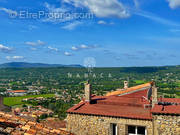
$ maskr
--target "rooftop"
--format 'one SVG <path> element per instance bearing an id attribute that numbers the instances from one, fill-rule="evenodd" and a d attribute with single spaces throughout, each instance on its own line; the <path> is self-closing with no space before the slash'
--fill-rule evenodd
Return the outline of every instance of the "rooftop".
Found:
<path id="1" fill-rule="evenodd" d="M 151 101 L 150 101 L 146 99 L 147 95 L 147 93 L 153 82 L 152 82 L 136 86 L 123 90 L 119 90 L 112 92 L 106 94 L 106 96 L 97 96 L 93 95 L 91 103 L 83 101 L 69 109 L 67 112 L 70 113 L 78 114 L 91 115 L 99 115 L 104 116 L 119 117 L 126 118 L 139 119 L 143 119 L 152 120 L 152 113 L 165 113 L 176 114 L 180 114 L 180 104 L 174 105 L 165 106 L 163 111 L 162 107 L 164 106 L 158 104 L 152 109 L 151 105 Z M 158 99 L 159 101 L 164 102 L 169 102 L 180 103 L 180 99 L 160 98 L 162 99 Z"/>
<path id="2" fill-rule="evenodd" d="M 128 96 L 95 96 L 91 99 L 96 103 L 89 104 L 88 102 L 82 102 L 79 104 L 71 108 L 66 112 L 70 113 L 89 114 L 97 115 L 110 116 L 122 117 L 126 118 L 145 119 L 152 119 L 151 114 L 149 109 L 144 109 L 144 104 L 149 104 L 149 102 L 148 102 L 142 98 L 137 96 L 133 94 L 129 94 Z M 144 91 L 137 92 L 137 95 L 141 95 L 145 96 L 144 93 L 145 95 L 147 91 L 148 90 Z"/>
<path id="3" fill-rule="evenodd" d="M 173 114 L 177 115 L 180 114 L 180 98 L 163 98 L 158 100 L 161 102 L 171 103 L 175 103 L 178 105 L 165 105 L 167 106 L 159 105 L 154 105 L 156 106 L 152 109 L 152 113 L 157 114 Z"/>
<path id="4" fill-rule="evenodd" d="M 10 90 L 7 92 L 12 93 L 24 93 L 28 91 L 24 90 Z"/>
<path id="5" fill-rule="evenodd" d="M 26 119 L 9 114 L 2 112 L 0 112 L 0 133 L 16 135 L 22 134 L 27 135 L 43 134 L 56 135 L 60 134 L 63 135 L 74 135 L 66 131 L 60 129 L 56 129 L 51 127 L 48 127 L 43 124 L 38 123 L 30 121 Z"/>
<path id="6" fill-rule="evenodd" d="M 135 90 L 144 90 L 150 88 L 153 82 L 148 82 L 150 83 L 144 83 L 146 84 L 139 85 L 125 89 L 118 89 L 115 91 L 107 93 L 106 96 L 118 95 L 127 94 L 133 92 L 135 92 Z"/>

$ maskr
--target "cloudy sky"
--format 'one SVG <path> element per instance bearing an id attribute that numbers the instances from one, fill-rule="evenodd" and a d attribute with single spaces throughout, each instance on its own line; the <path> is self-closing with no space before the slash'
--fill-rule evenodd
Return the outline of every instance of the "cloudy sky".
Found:
<path id="1" fill-rule="evenodd" d="M 149 66 L 172 65 L 180 65 L 180 0 L 37 0 L 0 0 L 0 63 L 11 62 L 15 61 L 48 63 L 55 64 L 83 64 L 85 58 L 93 57 L 96 61 L 96 66 L 102 67 L 129 66 Z"/>

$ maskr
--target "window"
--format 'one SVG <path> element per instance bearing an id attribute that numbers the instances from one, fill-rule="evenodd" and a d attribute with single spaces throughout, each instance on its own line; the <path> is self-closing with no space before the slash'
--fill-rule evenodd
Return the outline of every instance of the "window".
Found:
<path id="1" fill-rule="evenodd" d="M 117 132 L 117 124 L 113 124 L 112 122 L 111 127 L 111 135 L 118 135 Z"/>
<path id="2" fill-rule="evenodd" d="M 146 128 L 142 126 L 129 126 L 127 127 L 128 129 L 128 135 L 147 135 L 146 132 Z"/>

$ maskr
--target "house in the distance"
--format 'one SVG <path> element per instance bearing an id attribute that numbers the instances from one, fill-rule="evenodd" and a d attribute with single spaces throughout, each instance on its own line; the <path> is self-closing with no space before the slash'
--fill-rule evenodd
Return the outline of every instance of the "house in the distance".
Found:
<path id="1" fill-rule="evenodd" d="M 23 96 L 27 94 L 27 91 L 25 90 L 10 90 L 6 92 L 11 96 Z"/>
<path id="2" fill-rule="evenodd" d="M 75 134 L 80 135 L 180 135 L 180 99 L 161 98 L 157 98 L 157 89 L 154 82 L 152 82 L 137 86 L 128 88 L 128 82 L 125 82 L 124 89 L 119 89 L 115 91 L 108 93 L 104 96 L 99 96 L 91 95 L 91 85 L 88 83 L 85 84 L 85 99 L 78 104 L 67 110 L 67 130 Z"/>

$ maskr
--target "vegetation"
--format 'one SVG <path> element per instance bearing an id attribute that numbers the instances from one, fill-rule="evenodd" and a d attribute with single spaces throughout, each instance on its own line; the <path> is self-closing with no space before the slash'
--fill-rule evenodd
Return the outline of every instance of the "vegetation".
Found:
<path id="1" fill-rule="evenodd" d="M 8 106 L 21 105 L 25 104 L 22 100 L 22 99 L 34 97 L 54 97 L 54 94 L 43 94 L 39 95 L 32 95 L 17 97 L 5 97 L 4 100 L 4 104 Z"/>
<path id="2" fill-rule="evenodd" d="M 33 95 L 21 97 L 4 97 L 4 103 L 10 106 L 28 104 L 37 105 L 41 105 L 46 108 L 53 110 L 60 119 L 64 119 L 66 115 L 66 110 L 72 106 L 77 103 L 82 99 L 84 92 L 84 85 L 85 81 L 89 80 L 92 85 L 92 90 L 93 94 L 99 95 L 103 95 L 109 91 L 114 90 L 118 88 L 123 88 L 123 81 L 128 80 L 130 86 L 142 84 L 154 80 L 158 88 L 158 94 L 170 98 L 180 98 L 180 66 L 166 66 L 162 67 L 144 67 L 110 68 L 94 68 L 90 74 L 86 68 L 67 68 L 63 67 L 57 68 L 8 68 L 0 69 L 0 92 L 6 91 L 7 89 L 18 90 L 22 89 L 27 90 L 38 90 L 41 95 Z M 26 103 L 22 102 L 22 98 L 27 98 L 29 97 L 48 97 L 48 99 L 44 101 L 40 102 L 32 102 Z M 60 98 L 59 100 L 54 100 L 53 95 L 58 94 Z"/>

